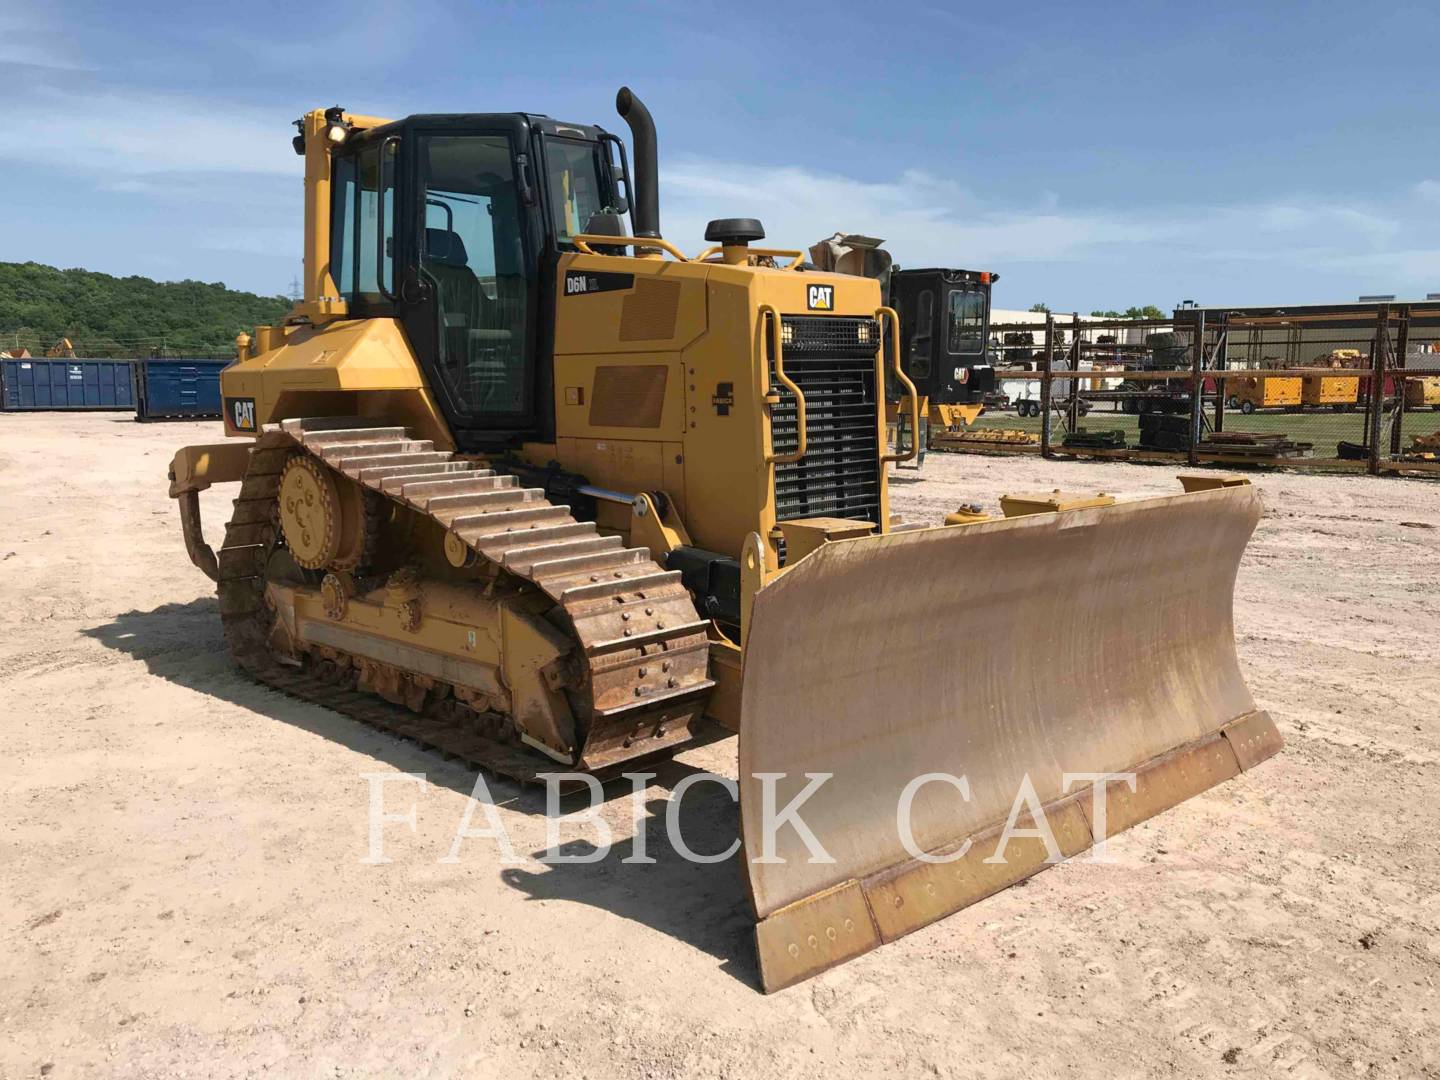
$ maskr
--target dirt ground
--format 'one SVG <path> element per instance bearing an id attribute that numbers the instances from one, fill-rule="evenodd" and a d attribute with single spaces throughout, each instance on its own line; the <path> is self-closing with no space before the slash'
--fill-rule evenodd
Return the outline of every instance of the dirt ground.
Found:
<path id="1" fill-rule="evenodd" d="M 506 867 L 487 840 L 468 841 L 457 862 L 444 863 L 475 778 L 456 764 L 246 681 L 226 657 L 209 582 L 187 562 L 163 477 L 174 446 L 217 437 L 214 424 L 138 425 L 118 414 L 0 414 L 0 930 L 0 1076 L 452 1075 L 597 1077 L 1022 1076 L 1039 1077 L 1440 1076 L 1440 623 L 1440 487 L 1429 481 L 1257 473 L 1269 510 L 1239 572 L 1237 611 L 1240 657 L 1254 693 L 1288 740 L 1280 757 L 1111 841 L 1112 866 L 1075 861 L 780 995 L 760 995 L 738 865 L 687 863 L 668 847 L 661 818 L 669 787 L 699 769 L 734 775 L 732 741 L 694 751 L 663 770 L 640 827 L 656 863 L 636 866 L 630 801 L 622 790 L 603 810 L 620 841 L 601 863 L 545 866 L 544 798 L 491 782 L 521 863 Z M 919 479 L 896 482 L 894 504 L 911 517 L 933 517 L 966 500 L 994 507 L 1001 492 L 1061 486 L 1131 495 L 1175 490 L 1171 469 L 933 454 Z M 698 851 L 720 851 L 736 833 L 737 812 L 717 784 L 701 784 L 685 799 L 684 835 Z M 426 785 L 386 782 L 387 811 L 415 810 L 416 827 L 386 826 L 387 865 L 366 865 L 371 774 L 425 773 Z M 226 495 L 207 494 L 208 531 L 219 538 Z M 565 826 L 561 839 L 584 841 L 588 828 Z"/>

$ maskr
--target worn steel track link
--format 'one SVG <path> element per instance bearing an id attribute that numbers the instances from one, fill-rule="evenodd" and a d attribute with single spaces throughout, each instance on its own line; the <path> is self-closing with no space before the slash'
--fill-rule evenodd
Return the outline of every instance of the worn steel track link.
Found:
<path id="1" fill-rule="evenodd" d="M 276 500 L 286 459 L 303 451 L 366 490 L 366 558 L 371 554 L 377 522 L 386 500 L 432 519 L 472 553 L 518 584 L 540 589 L 555 602 L 585 672 L 569 696 L 587 733 L 576 767 L 604 773 L 624 762 L 668 754 L 696 738 L 709 688 L 707 631 L 677 573 L 663 571 L 644 549 L 629 549 L 546 501 L 541 491 L 520 488 L 516 479 L 411 438 L 408 431 L 352 419 L 293 420 L 265 430 L 256 441 L 219 557 L 218 595 L 227 642 L 238 663 L 260 682 L 477 767 L 525 781 L 566 766 L 483 733 L 505 718 L 492 715 L 447 716 L 419 713 L 315 672 L 316 666 L 277 655 L 269 644 L 275 617 L 266 600 L 266 570 L 282 541 Z"/>

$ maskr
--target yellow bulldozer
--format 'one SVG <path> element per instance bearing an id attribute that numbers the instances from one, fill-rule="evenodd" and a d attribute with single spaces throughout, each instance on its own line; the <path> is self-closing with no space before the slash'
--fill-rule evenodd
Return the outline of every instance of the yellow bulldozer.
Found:
<path id="1" fill-rule="evenodd" d="M 331 108 L 305 114 L 293 142 L 305 165 L 305 295 L 283 322 L 237 338 L 237 361 L 221 374 L 225 442 L 179 450 L 169 473 L 190 558 L 216 582 L 225 636 L 239 664 L 261 681 L 522 781 L 560 770 L 608 775 L 724 733 L 737 733 L 741 842 L 765 990 L 787 986 L 974 902 L 1251 766 L 1279 748 L 1274 724 L 1254 703 L 1239 673 L 1230 618 L 1234 576 L 1261 507 L 1247 484 L 1131 502 L 1085 500 L 999 520 L 968 513 L 931 528 L 898 522 L 888 505 L 885 424 L 884 380 L 890 372 L 918 431 L 919 397 L 901 369 L 896 318 L 871 278 L 816 272 L 801 252 L 757 246 L 764 229 L 752 218 L 711 221 L 706 251 L 688 257 L 660 235 L 655 127 L 644 104 L 625 88 L 616 98 L 634 153 L 606 129 L 529 114 L 418 115 L 394 122 Z M 200 493 L 217 483 L 239 484 L 219 551 L 201 533 Z M 1034 837 L 1036 818 L 1052 826 L 1054 844 Z"/>

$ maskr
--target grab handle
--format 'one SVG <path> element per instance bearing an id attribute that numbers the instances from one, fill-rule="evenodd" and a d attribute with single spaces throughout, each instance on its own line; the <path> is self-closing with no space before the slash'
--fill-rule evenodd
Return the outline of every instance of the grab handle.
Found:
<path id="1" fill-rule="evenodd" d="M 802 391 L 785 373 L 780 315 L 771 304 L 760 304 L 759 315 L 762 322 L 762 361 L 766 375 L 766 396 L 770 397 L 769 364 L 765 363 L 767 348 L 773 362 L 775 377 L 794 396 L 796 404 L 797 446 L 793 453 L 778 454 L 773 451 L 774 436 L 772 427 L 771 439 L 772 449 L 767 458 L 768 462 L 775 465 L 795 463 L 805 456 L 807 449 L 807 424 L 806 401 Z"/>
<path id="2" fill-rule="evenodd" d="M 882 364 L 886 340 L 890 342 L 892 369 L 897 379 L 904 387 L 909 403 L 912 436 L 910 449 L 906 452 L 882 455 L 881 463 L 903 463 L 914 459 L 920 451 L 920 404 L 918 390 L 901 368 L 900 343 L 900 326 L 897 312 L 891 307 L 881 307 L 874 312 L 877 322 L 883 320 L 889 323 L 889 332 L 882 332 L 881 355 Z M 900 442 L 900 435 L 897 427 L 896 441 L 898 450 Z"/>

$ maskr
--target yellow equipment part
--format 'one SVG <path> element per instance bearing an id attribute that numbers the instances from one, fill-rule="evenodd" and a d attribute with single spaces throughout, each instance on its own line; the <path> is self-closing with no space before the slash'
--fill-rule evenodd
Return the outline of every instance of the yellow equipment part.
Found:
<path id="1" fill-rule="evenodd" d="M 634 236 L 584 232 L 569 182 L 535 195 L 520 158 L 508 179 L 453 165 L 420 119 L 387 123 L 334 108 L 302 117 L 299 144 L 306 161 L 305 298 L 282 324 L 237 337 L 237 362 L 221 375 L 225 433 L 248 441 L 180 450 L 169 475 L 189 556 L 215 582 L 224 635 L 237 662 L 261 681 L 490 770 L 531 781 L 557 764 L 599 774 L 675 752 L 720 728 L 738 732 L 742 830 L 765 988 L 777 989 L 958 909 L 1252 765 L 1278 748 L 1278 737 L 1241 682 L 1230 623 L 1233 577 L 1261 505 L 1248 485 L 1134 503 L 1055 492 L 1007 500 L 1003 521 L 967 508 L 946 527 L 912 529 L 891 518 L 886 467 L 916 458 L 927 418 L 935 447 L 1033 442 L 1034 433 L 968 429 L 980 406 L 930 406 L 902 371 L 900 320 L 873 279 L 801 269 L 802 252 L 748 246 L 756 231 L 744 218 L 713 222 L 720 246 L 689 259 L 658 235 L 653 150 L 636 154 Z M 331 183 L 378 183 L 425 223 L 422 235 L 405 214 L 375 214 L 378 295 L 362 289 L 358 245 L 347 276 L 331 242 L 349 234 Z M 552 291 L 521 288 L 540 265 L 467 268 L 454 226 L 480 198 L 491 200 L 470 253 L 479 259 L 503 228 L 542 230 L 557 257 Z M 239 483 L 222 546 L 212 550 L 200 529 L 199 493 L 223 482 Z M 911 446 L 887 452 L 883 393 L 888 378 L 900 387 Z M 1022 836 L 987 862 L 1021 793 L 1020 825 L 1043 810 L 1054 839 Z M 766 812 L 808 792 L 801 816 L 833 861 L 813 861 L 803 835 Z M 649 113 L 624 89 L 616 107 L 643 134 Z M 1134 771 L 1134 783 L 1092 789 L 1095 775 Z M 546 212 L 557 192 L 567 208 L 563 234 Z M 593 163 L 610 160 L 595 128 Z M 434 190 L 413 183 L 436 169 Z"/>
<path id="2" fill-rule="evenodd" d="M 1019 495 L 1002 495 L 1000 502 L 1004 517 L 1017 517 L 1040 513 L 1049 513 L 1114 505 L 1115 498 L 1102 492 L 1091 495 L 1081 493 L 1065 492 L 1059 489 L 1054 489 L 1050 492 Z"/>
<path id="3" fill-rule="evenodd" d="M 1236 774 L 1279 749 L 1279 736 L 1242 681 L 1233 641 L 1231 597 L 1237 566 L 1262 509 L 1253 488 L 1243 487 L 828 543 L 771 581 L 755 596 L 745 650 L 739 765 L 743 839 L 765 989 L 781 988 L 953 912 L 1104 838 Z M 1054 852 L 1038 840 L 1015 840 L 995 863 L 995 838 L 1028 783 L 1055 836 Z M 832 862 L 815 861 L 800 832 L 786 825 L 767 838 L 765 808 L 783 809 L 819 776 L 828 777 L 797 809 Z M 1090 788 L 1098 775 L 1134 773 L 1101 792 L 1108 818 L 1102 835 Z M 909 788 L 913 850 L 907 849 L 899 825 Z M 918 853 L 953 855 L 970 845 L 954 862 L 927 862 Z M 969 798 L 935 773 L 966 778 Z"/>

